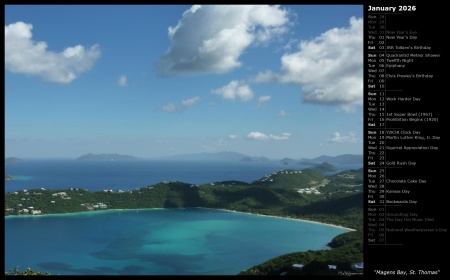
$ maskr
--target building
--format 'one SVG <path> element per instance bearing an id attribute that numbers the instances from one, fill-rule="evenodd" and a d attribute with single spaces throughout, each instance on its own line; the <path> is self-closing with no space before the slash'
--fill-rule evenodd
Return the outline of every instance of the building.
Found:
<path id="1" fill-rule="evenodd" d="M 364 267 L 363 264 L 363 262 L 359 262 L 361 263 L 356 263 L 352 265 L 352 269 L 355 271 L 362 272 Z"/>

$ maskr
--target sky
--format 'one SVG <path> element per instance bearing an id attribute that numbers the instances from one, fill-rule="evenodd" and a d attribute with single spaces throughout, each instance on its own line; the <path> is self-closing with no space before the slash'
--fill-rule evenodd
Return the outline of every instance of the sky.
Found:
<path id="1" fill-rule="evenodd" d="M 363 154 L 363 5 L 201 5 L 5 5 L 5 156 L 24 158 L 75 158 L 88 153 L 116 153 L 145 158 L 155 158 L 169 155 L 231 151 L 253 156 L 265 156 L 272 159 L 293 158 L 314 158 L 322 155 Z"/>

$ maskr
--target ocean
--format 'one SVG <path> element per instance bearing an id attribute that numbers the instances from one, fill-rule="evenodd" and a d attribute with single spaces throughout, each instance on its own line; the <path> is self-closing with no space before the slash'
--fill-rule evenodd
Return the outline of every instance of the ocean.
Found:
<path id="1" fill-rule="evenodd" d="M 332 238 L 349 230 L 320 224 L 211 209 L 160 209 L 114 210 L 67 214 L 20 217 L 5 217 L 5 272 L 17 267 L 21 272 L 29 267 L 35 271 L 48 272 L 53 275 L 236 275 L 241 271 L 280 255 L 292 252 L 325 249 Z M 5 165 L 5 173 L 13 176 L 15 180 L 5 182 L 5 192 L 39 188 L 60 189 L 73 187 L 96 191 L 107 189 L 116 190 L 129 190 L 152 185 L 164 181 L 181 181 L 187 183 L 198 184 L 229 180 L 251 182 L 273 172 L 285 169 L 303 169 L 310 166 L 286 165 L 279 162 L 199 162 L 147 161 L 125 162 L 86 162 L 71 160 L 32 160 L 22 163 Z M 340 167 L 344 169 L 357 169 L 363 166 L 352 165 Z"/>
<path id="2" fill-rule="evenodd" d="M 131 190 L 148 186 L 164 181 L 179 181 L 192 184 L 200 184 L 230 180 L 235 180 L 249 183 L 273 172 L 286 169 L 303 169 L 312 167 L 308 165 L 292 164 L 285 165 L 278 161 L 255 161 L 251 162 L 237 161 L 159 161 L 153 160 L 131 161 L 88 161 L 66 160 L 29 160 L 21 163 L 5 165 L 5 173 L 13 176 L 15 180 L 5 182 L 5 192 L 10 192 L 27 189 L 27 190 L 40 188 L 53 189 L 78 188 L 94 191 L 109 190 Z M 363 165 L 342 165 L 337 167 L 344 170 L 361 168 Z"/>

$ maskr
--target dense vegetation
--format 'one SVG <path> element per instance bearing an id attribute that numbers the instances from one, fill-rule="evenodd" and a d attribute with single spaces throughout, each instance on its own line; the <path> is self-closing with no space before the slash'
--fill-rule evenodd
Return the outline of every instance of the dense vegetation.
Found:
<path id="1" fill-rule="evenodd" d="M 290 253 L 267 261 L 242 272 L 238 275 L 280 275 L 284 274 L 293 275 L 344 275 L 352 273 L 357 274 L 353 269 L 352 265 L 359 262 L 363 259 L 363 250 L 362 233 L 359 231 L 339 235 L 329 244 L 334 246 L 332 250 L 322 250 Z M 293 264 L 303 265 L 302 269 L 296 268 Z"/>
<path id="2" fill-rule="evenodd" d="M 236 181 L 223 181 L 200 185 L 196 185 L 179 182 L 163 182 L 143 188 L 124 191 L 115 191 L 107 190 L 95 192 L 74 188 L 59 190 L 36 189 L 5 193 L 5 216 L 14 215 L 31 215 L 65 213 L 119 209 L 199 207 L 233 210 L 243 212 L 311 220 L 353 228 L 357 231 L 338 236 L 330 244 L 331 250 L 311 251 L 284 255 L 241 273 L 244 274 L 279 274 L 283 272 L 290 274 L 305 274 L 330 273 L 336 270 L 322 269 L 327 265 L 336 265 L 340 270 L 349 268 L 352 263 L 362 261 L 363 196 L 362 191 L 363 173 L 362 169 L 342 172 L 331 176 L 326 176 L 318 170 L 310 169 L 301 170 L 283 170 L 265 176 L 251 183 Z M 306 265 L 300 270 L 291 268 L 293 263 L 300 263 Z"/>
<path id="3" fill-rule="evenodd" d="M 43 273 L 34 271 L 30 268 L 25 269 L 24 271 L 19 271 L 16 267 L 15 269 L 11 269 L 9 272 L 5 272 L 5 276 L 49 276 L 51 275 L 47 272 Z"/>

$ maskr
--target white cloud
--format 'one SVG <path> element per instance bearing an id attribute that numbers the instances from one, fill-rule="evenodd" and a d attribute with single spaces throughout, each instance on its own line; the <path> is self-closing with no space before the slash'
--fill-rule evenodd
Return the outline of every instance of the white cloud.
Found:
<path id="1" fill-rule="evenodd" d="M 279 114 L 277 115 L 282 117 L 290 115 L 290 113 L 284 110 L 282 110 L 278 113 Z"/>
<path id="2" fill-rule="evenodd" d="M 284 83 L 292 83 L 301 85 L 303 89 L 303 101 L 309 103 L 335 105 L 341 106 L 341 110 L 346 112 L 353 111 L 355 106 L 363 104 L 363 19 L 352 17 L 349 22 L 350 26 L 343 28 L 334 28 L 329 30 L 312 40 L 300 42 L 298 52 L 284 54 L 281 59 L 282 67 L 282 73 L 279 74 L 268 71 L 260 73 L 251 80 L 254 82 L 271 82 L 276 81 Z"/>
<path id="3" fill-rule="evenodd" d="M 291 136 L 291 133 L 283 133 L 280 135 L 269 135 L 269 138 L 273 140 L 289 140 Z"/>
<path id="4" fill-rule="evenodd" d="M 263 83 L 278 82 L 279 80 L 279 74 L 277 74 L 269 70 L 265 71 L 263 71 L 258 73 L 255 77 L 251 77 L 249 80 L 250 82 L 255 83 Z"/>
<path id="5" fill-rule="evenodd" d="M 282 140 L 289 140 L 291 136 L 291 133 L 283 133 L 280 135 L 275 135 L 271 134 L 267 135 L 263 133 L 259 132 L 251 132 L 247 135 L 247 139 L 254 140 L 277 140 L 275 141 Z"/>
<path id="6" fill-rule="evenodd" d="M 99 46 L 95 45 L 88 49 L 80 45 L 73 47 L 69 47 L 59 53 L 48 51 L 46 42 L 34 42 L 32 39 L 32 33 L 33 25 L 22 22 L 5 25 L 5 69 L 12 72 L 36 76 L 38 76 L 47 81 L 58 83 L 70 83 L 82 73 L 91 69 L 101 54 Z"/>
<path id="7" fill-rule="evenodd" d="M 189 107 L 191 107 L 200 101 L 201 98 L 198 96 L 196 96 L 189 99 L 185 100 L 182 101 L 182 106 L 186 108 Z"/>
<path id="8" fill-rule="evenodd" d="M 231 134 L 227 136 L 229 137 L 227 138 L 232 139 L 236 139 L 239 137 L 237 135 Z"/>
<path id="9" fill-rule="evenodd" d="M 247 136 L 248 139 L 255 140 L 265 140 L 270 138 L 265 134 L 258 132 L 250 132 Z"/>
<path id="10" fill-rule="evenodd" d="M 223 99 L 234 100 L 239 99 L 244 102 L 249 100 L 253 98 L 253 92 L 249 85 L 245 84 L 241 81 L 237 81 L 236 80 L 232 81 L 227 85 L 223 87 L 218 89 L 212 90 L 212 93 L 216 94 L 221 95 Z"/>
<path id="11" fill-rule="evenodd" d="M 193 106 L 199 102 L 201 98 L 199 96 L 195 96 L 195 97 L 190 98 L 182 101 L 181 104 L 177 105 L 172 103 L 167 104 L 163 106 L 163 110 L 167 112 L 181 112 Z"/>
<path id="12" fill-rule="evenodd" d="M 265 106 L 267 103 L 271 98 L 271 96 L 260 96 L 258 99 L 256 106 L 259 108 Z"/>
<path id="13" fill-rule="evenodd" d="M 182 110 L 181 106 L 173 104 L 174 103 L 170 103 L 168 104 L 167 104 L 163 106 L 163 110 L 167 112 L 178 112 L 182 111 Z"/>
<path id="14" fill-rule="evenodd" d="M 342 135 L 338 132 L 334 132 L 331 138 L 330 142 L 335 143 L 356 143 L 360 141 L 360 140 L 356 135 L 354 132 L 350 132 L 347 136 L 343 135 Z"/>
<path id="15" fill-rule="evenodd" d="M 222 73 L 241 66 L 239 58 L 246 48 L 253 44 L 270 41 L 276 35 L 281 34 L 287 31 L 286 25 L 288 21 L 288 12 L 278 6 L 260 5 L 196 5 L 185 11 L 175 27 L 169 27 L 168 34 L 172 45 L 161 58 L 159 66 L 161 71 L 166 74 L 195 73 Z"/>
<path id="16" fill-rule="evenodd" d="M 286 44 L 284 48 L 285 50 L 289 50 L 293 48 L 292 47 L 298 43 L 298 40 L 296 39 L 290 39 L 290 41 Z"/>
<path id="17" fill-rule="evenodd" d="M 126 87 L 127 85 L 127 76 L 125 75 L 121 75 L 118 80 L 118 82 L 119 86 Z"/>

